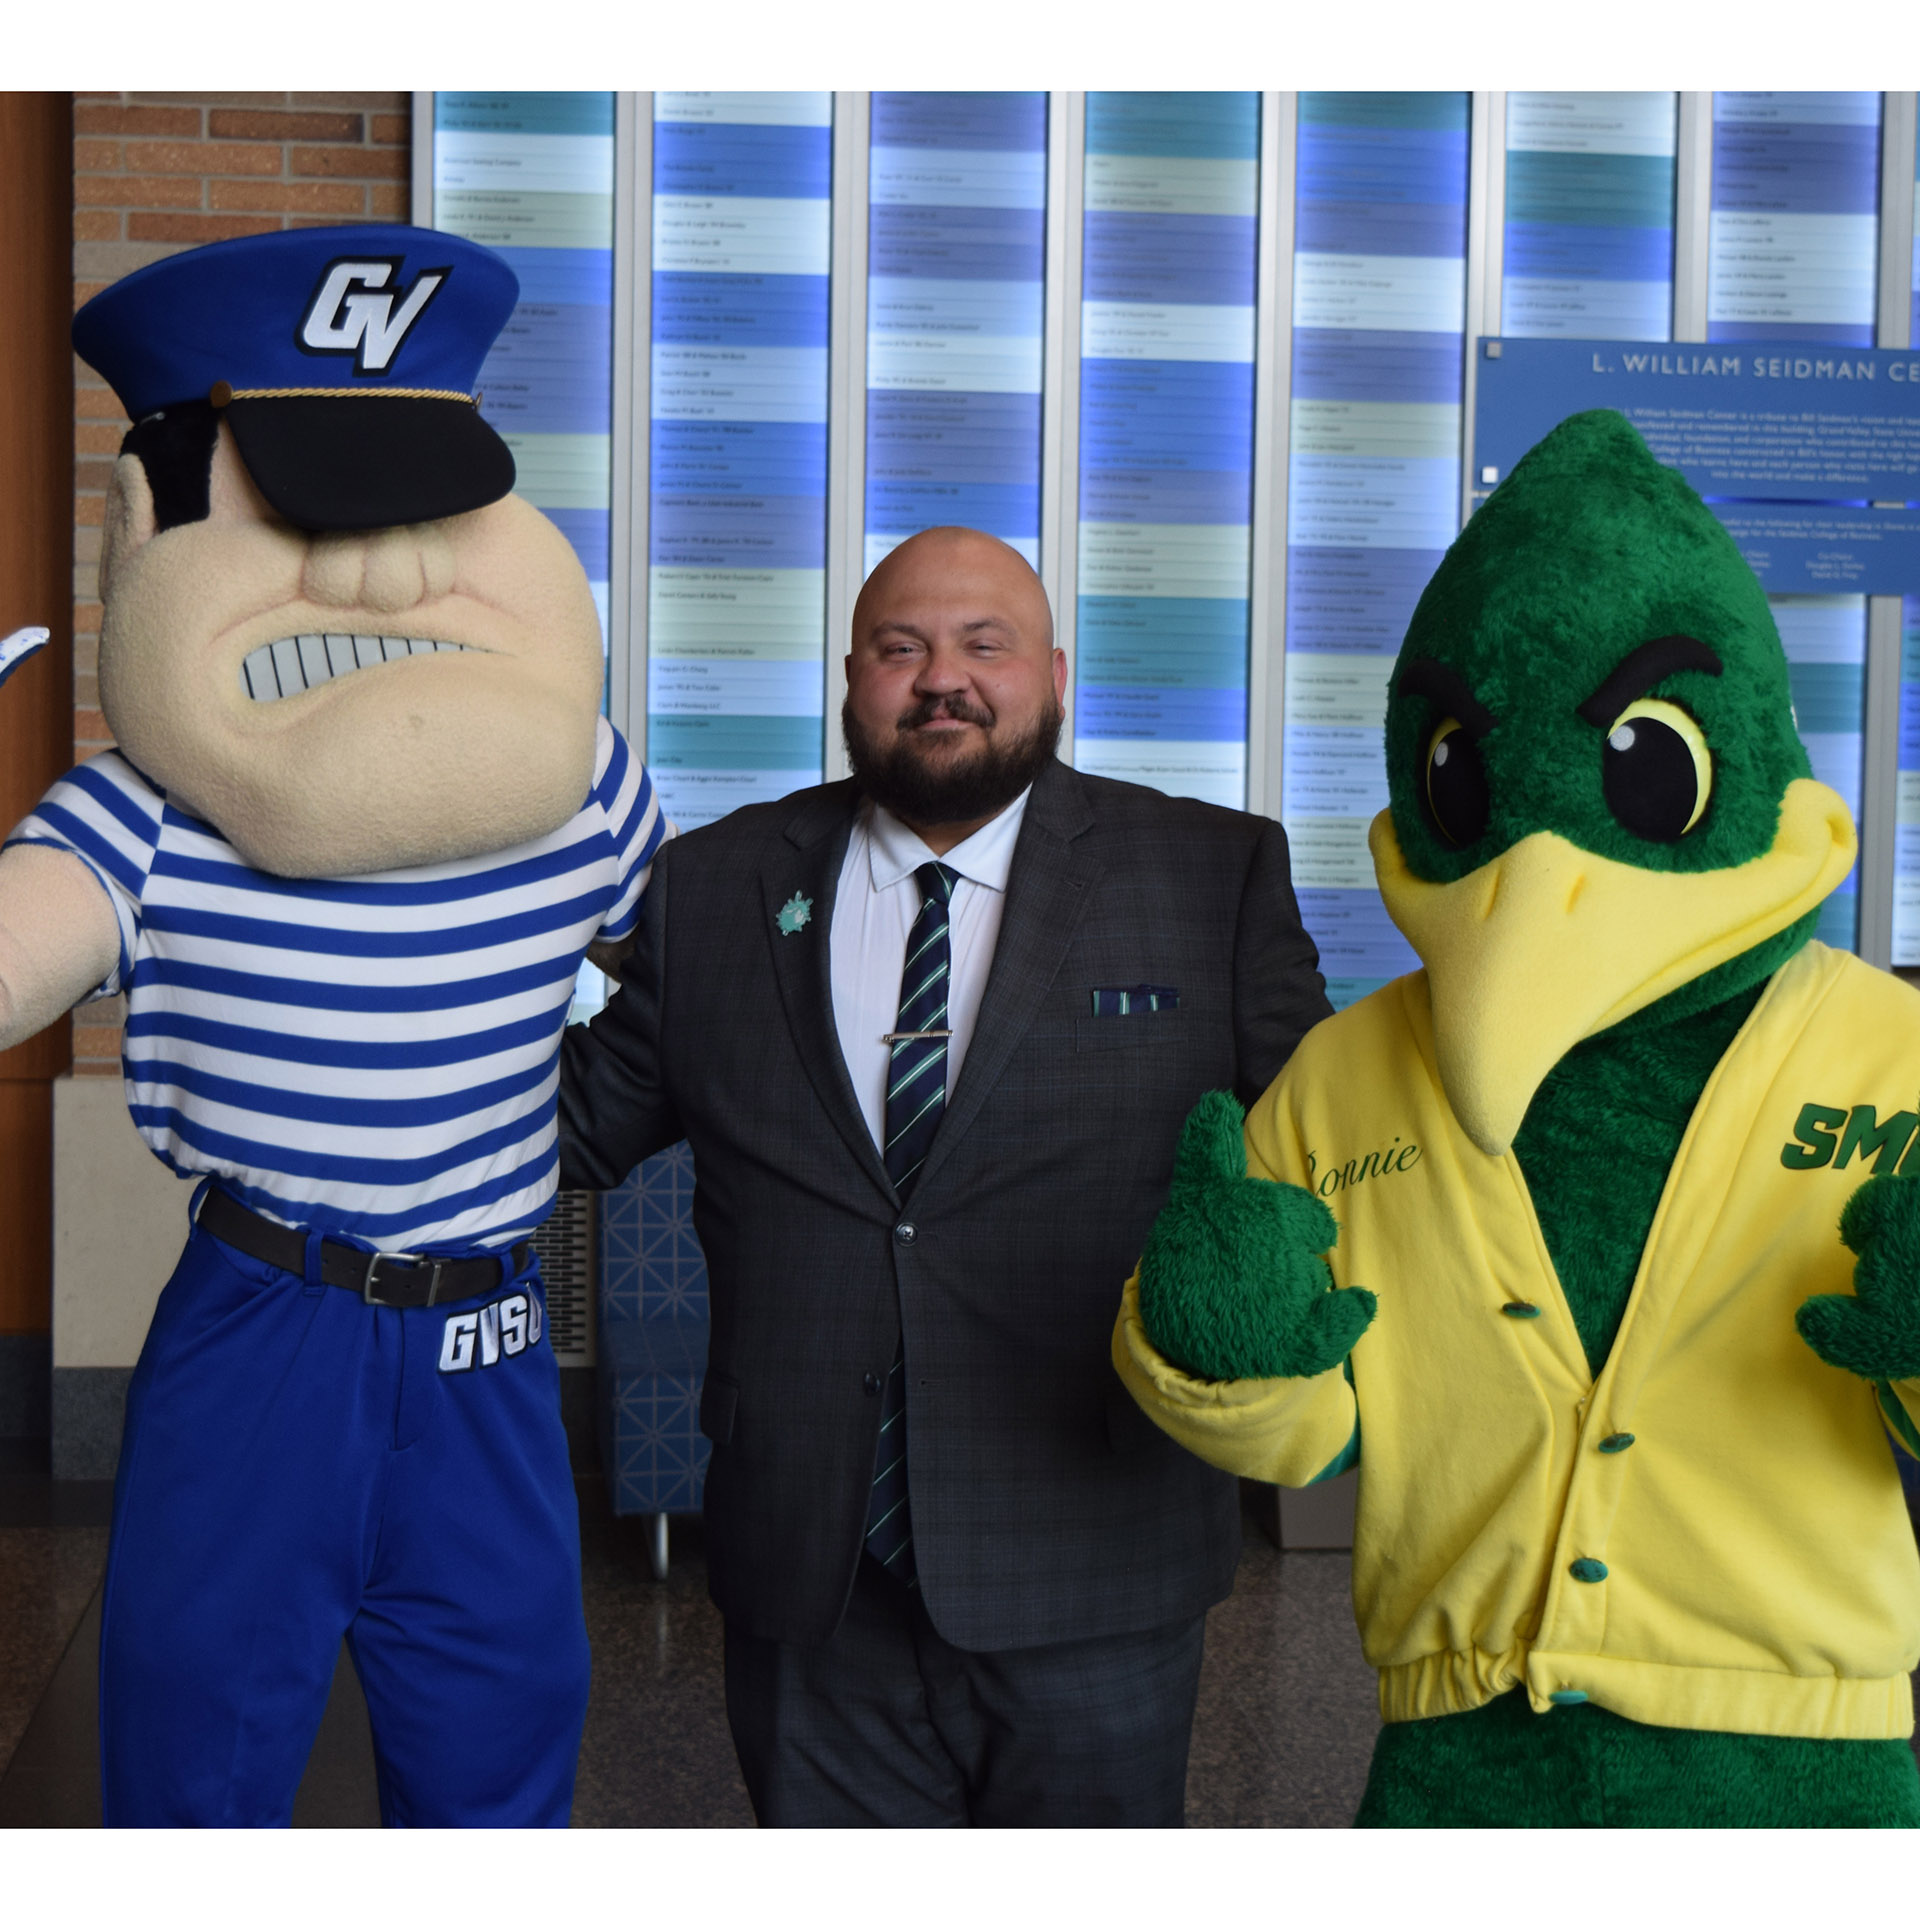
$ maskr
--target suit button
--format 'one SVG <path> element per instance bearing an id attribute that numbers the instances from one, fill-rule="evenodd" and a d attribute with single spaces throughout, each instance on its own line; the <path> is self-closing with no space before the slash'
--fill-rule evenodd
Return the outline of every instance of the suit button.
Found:
<path id="1" fill-rule="evenodd" d="M 916 1230 L 912 1222 L 901 1222 L 894 1230 L 894 1237 L 897 1243 L 904 1246 L 912 1245 L 917 1237 Z"/>
<path id="2" fill-rule="evenodd" d="M 878 1375 L 870 1371 L 864 1374 L 862 1383 L 864 1394 L 868 1397 L 874 1397 L 878 1395 L 881 1389 L 882 1382 Z"/>

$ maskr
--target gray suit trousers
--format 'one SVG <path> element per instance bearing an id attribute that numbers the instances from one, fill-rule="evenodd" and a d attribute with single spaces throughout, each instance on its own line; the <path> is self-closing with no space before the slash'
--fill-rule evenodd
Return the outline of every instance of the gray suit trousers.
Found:
<path id="1" fill-rule="evenodd" d="M 1105 1638 L 993 1654 L 967 1653 L 941 1638 L 919 1596 L 867 1559 L 861 1561 L 846 1614 L 826 1645 L 811 1649 L 727 1629 L 726 1694 L 730 1726 L 758 1821 L 763 1826 L 1182 1827 L 1189 1742 L 1201 1666 L 1204 1617 Z"/>

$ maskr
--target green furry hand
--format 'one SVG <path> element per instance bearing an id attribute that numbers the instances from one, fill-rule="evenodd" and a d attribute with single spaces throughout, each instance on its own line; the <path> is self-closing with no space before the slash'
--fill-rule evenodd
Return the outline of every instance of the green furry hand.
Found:
<path id="1" fill-rule="evenodd" d="M 1797 1310 L 1796 1325 L 1809 1346 L 1826 1363 L 1877 1382 L 1920 1378 L 1920 1179 L 1882 1176 L 1867 1180 L 1849 1199 L 1840 1217 L 1841 1240 L 1857 1255 L 1854 1295 L 1834 1294 L 1811 1297 Z"/>
<path id="2" fill-rule="evenodd" d="M 1322 1201 L 1303 1188 L 1247 1176 L 1242 1107 L 1228 1092 L 1213 1092 L 1202 1098 L 1184 1124 L 1168 1201 L 1151 1229 L 1140 1264 L 1139 1293 L 1143 1325 L 1157 1351 L 1184 1371 L 1210 1380 L 1312 1376 L 1344 1360 L 1373 1317 L 1377 1298 L 1363 1288 L 1334 1289 L 1324 1255 L 1337 1241 L 1337 1223 Z"/>

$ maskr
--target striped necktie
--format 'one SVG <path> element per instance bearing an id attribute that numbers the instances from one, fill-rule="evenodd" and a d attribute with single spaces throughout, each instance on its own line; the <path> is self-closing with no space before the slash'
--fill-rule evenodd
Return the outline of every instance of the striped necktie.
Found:
<path id="1" fill-rule="evenodd" d="M 951 969 L 950 904 L 958 875 L 938 862 L 927 862 L 915 871 L 923 901 L 906 943 L 896 1034 L 925 1034 L 929 1037 L 892 1039 L 884 1121 L 886 1171 L 904 1204 L 929 1152 L 944 1111 L 948 1052 L 948 995 Z M 904 1350 L 897 1350 L 884 1386 L 865 1547 L 910 1588 L 917 1585 L 907 1490 Z"/>

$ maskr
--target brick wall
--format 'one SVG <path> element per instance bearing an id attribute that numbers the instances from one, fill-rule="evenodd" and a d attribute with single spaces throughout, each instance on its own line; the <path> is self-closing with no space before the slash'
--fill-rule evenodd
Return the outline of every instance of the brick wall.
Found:
<path id="1" fill-rule="evenodd" d="M 407 219 L 410 205 L 410 101 L 407 93 L 79 93 L 74 96 L 74 305 L 141 265 L 212 240 L 290 227 Z M 127 423 L 112 392 L 83 363 L 75 362 L 74 745 L 79 759 L 112 744 L 98 704 L 97 645 L 100 617 L 96 578 L 106 482 Z M 81 1008 L 74 1017 L 74 1072 L 117 1074 L 122 1006 L 118 999 Z"/>

